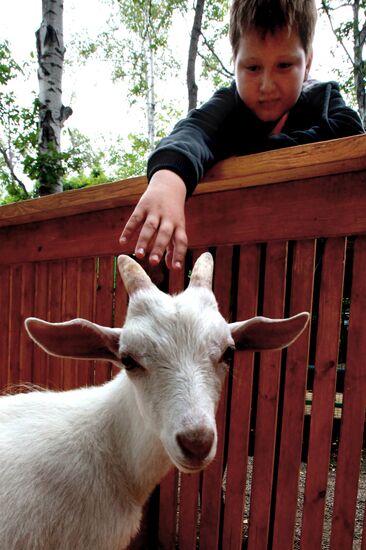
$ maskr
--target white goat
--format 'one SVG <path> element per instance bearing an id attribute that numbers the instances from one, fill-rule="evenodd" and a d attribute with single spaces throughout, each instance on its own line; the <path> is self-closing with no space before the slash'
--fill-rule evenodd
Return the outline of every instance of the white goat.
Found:
<path id="1" fill-rule="evenodd" d="M 82 319 L 53 324 L 33 318 L 26 319 L 27 332 L 45 350 L 52 355 L 113 361 L 123 370 L 111 381 L 102 386 L 62 392 L 34 392 L 0 398 L 0 550 L 120 550 L 126 546 L 139 529 L 142 507 L 152 491 L 173 464 L 184 472 L 195 472 L 207 466 L 215 456 L 217 436 L 215 414 L 226 370 L 223 358 L 225 351 L 231 347 L 258 349 L 279 348 L 290 344 L 303 330 L 308 320 L 308 313 L 302 313 L 288 320 L 276 321 L 258 317 L 247 321 L 228 324 L 219 313 L 214 295 L 211 290 L 213 266 L 212 256 L 207 252 L 196 261 L 188 288 L 179 295 L 169 296 L 159 291 L 141 267 L 127 255 L 118 258 L 119 270 L 130 299 L 125 325 L 122 329 L 106 328 Z"/>

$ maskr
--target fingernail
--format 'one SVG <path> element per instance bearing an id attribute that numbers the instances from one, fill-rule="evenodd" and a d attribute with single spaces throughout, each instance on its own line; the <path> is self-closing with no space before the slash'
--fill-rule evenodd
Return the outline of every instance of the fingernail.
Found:
<path id="1" fill-rule="evenodd" d="M 176 261 L 174 264 L 175 268 L 177 269 L 181 269 L 182 267 L 182 263 L 180 261 Z"/>
<path id="2" fill-rule="evenodd" d="M 121 236 L 123 237 L 120 237 L 120 243 L 123 244 L 127 242 L 127 238 L 125 236 Z"/>
<path id="3" fill-rule="evenodd" d="M 135 255 L 138 256 L 143 257 L 145 254 L 145 250 L 143 248 L 139 248 L 135 251 Z"/>
<path id="4" fill-rule="evenodd" d="M 160 259 L 160 257 L 156 254 L 154 254 L 150 256 L 150 262 L 155 264 L 159 263 Z"/>

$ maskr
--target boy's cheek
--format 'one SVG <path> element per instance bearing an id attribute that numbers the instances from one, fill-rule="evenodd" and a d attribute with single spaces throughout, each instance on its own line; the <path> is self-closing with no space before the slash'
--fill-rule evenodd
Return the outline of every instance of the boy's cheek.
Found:
<path id="1" fill-rule="evenodd" d="M 239 74 L 235 76 L 237 89 L 239 96 L 244 103 L 247 103 L 251 96 L 254 96 L 256 93 L 256 88 L 254 87 L 252 83 L 251 85 L 245 77 Z"/>

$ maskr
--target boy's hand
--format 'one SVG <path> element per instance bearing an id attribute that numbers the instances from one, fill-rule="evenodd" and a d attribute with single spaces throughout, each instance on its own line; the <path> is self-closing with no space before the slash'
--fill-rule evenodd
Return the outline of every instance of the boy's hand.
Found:
<path id="1" fill-rule="evenodd" d="M 153 175 L 148 187 L 141 197 L 126 225 L 120 237 L 120 244 L 123 245 L 130 241 L 135 234 L 140 231 L 135 248 L 135 254 L 139 259 L 143 258 L 148 250 L 150 250 L 149 259 L 151 265 L 157 265 L 167 249 L 166 261 L 168 268 L 181 269 L 187 249 L 187 237 L 185 229 L 185 220 L 184 211 L 186 192 L 186 187 L 182 179 L 173 172 L 166 170 L 160 170 Z"/>

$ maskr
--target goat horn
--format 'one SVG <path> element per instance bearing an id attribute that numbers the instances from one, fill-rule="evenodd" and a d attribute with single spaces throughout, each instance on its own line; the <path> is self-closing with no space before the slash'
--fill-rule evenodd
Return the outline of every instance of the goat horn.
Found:
<path id="1" fill-rule="evenodd" d="M 142 267 L 133 259 L 126 255 L 120 255 L 117 260 L 120 275 L 123 281 L 126 290 L 129 295 L 131 295 L 138 290 L 139 290 L 153 286 L 153 284 L 150 278 L 146 273 Z"/>
<path id="2" fill-rule="evenodd" d="M 211 291 L 212 287 L 213 269 L 214 265 L 212 256 L 209 252 L 205 252 L 198 258 L 193 267 L 189 285 L 189 287 L 208 287 Z"/>

